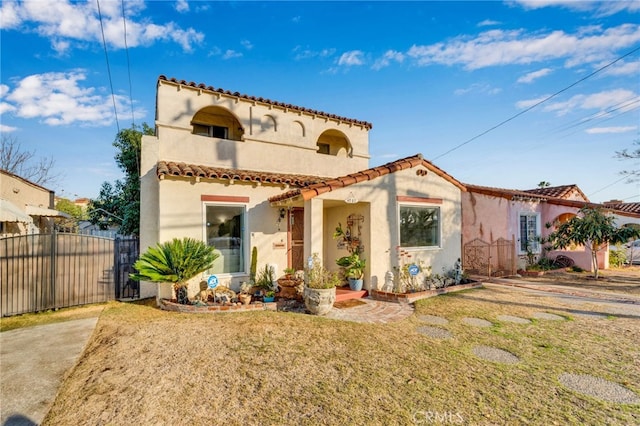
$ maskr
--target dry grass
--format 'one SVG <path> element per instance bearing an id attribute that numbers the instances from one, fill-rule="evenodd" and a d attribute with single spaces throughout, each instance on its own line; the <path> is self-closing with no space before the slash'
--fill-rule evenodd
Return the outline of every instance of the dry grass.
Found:
<path id="1" fill-rule="evenodd" d="M 640 394 L 640 356 L 636 345 L 640 338 L 640 317 L 630 315 L 597 319 L 572 315 L 577 305 L 564 305 L 560 300 L 497 288 L 490 288 L 446 295 L 418 302 L 415 315 L 405 321 L 384 325 L 352 323 L 299 314 L 264 312 L 212 315 L 167 313 L 148 306 L 112 303 L 107 306 L 86 350 L 73 372 L 68 376 L 43 424 L 48 425 L 84 424 L 261 425 L 293 424 L 298 425 L 426 424 L 427 415 L 439 415 L 466 424 L 640 424 L 640 407 L 603 402 L 568 390 L 557 381 L 561 373 L 589 374 L 619 383 Z M 451 321 L 443 327 L 453 333 L 453 339 L 439 340 L 418 333 L 419 315 L 439 315 Z M 522 361 L 512 365 L 492 363 L 474 356 L 471 349 L 477 345 L 494 346 L 517 355 Z M 498 314 L 528 317 L 542 311 L 563 315 L 567 321 L 534 320 L 529 326 L 496 321 Z M 473 327 L 461 321 L 463 317 L 480 317 L 495 323 L 491 328 Z"/>
<path id="2" fill-rule="evenodd" d="M 95 317 L 99 316 L 106 304 L 102 303 L 100 304 L 85 305 L 57 310 L 52 310 L 36 313 L 30 313 L 8 317 L 4 317 L 0 318 L 0 332 L 8 331 L 19 328 L 35 326 L 67 321 L 77 319 L 81 319 Z"/>
<path id="3" fill-rule="evenodd" d="M 591 290 L 610 292 L 623 293 L 634 295 L 640 295 L 640 267 L 636 266 L 626 266 L 621 268 L 615 268 L 599 271 L 599 279 L 595 280 L 592 273 L 588 272 L 553 272 L 537 277 L 523 277 L 520 279 L 535 283 L 553 285 L 559 285 Z"/>

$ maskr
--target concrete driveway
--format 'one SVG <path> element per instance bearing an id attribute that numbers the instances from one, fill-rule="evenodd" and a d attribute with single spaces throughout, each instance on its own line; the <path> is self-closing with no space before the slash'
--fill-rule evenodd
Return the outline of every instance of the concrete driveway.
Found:
<path id="1" fill-rule="evenodd" d="M 96 325 L 98 317 L 89 318 L 18 329 L 0 333 L 0 421 L 3 426 L 28 425 L 37 425 L 42 422 L 56 396 L 58 388 L 68 371 L 75 365 L 83 351 Z"/>

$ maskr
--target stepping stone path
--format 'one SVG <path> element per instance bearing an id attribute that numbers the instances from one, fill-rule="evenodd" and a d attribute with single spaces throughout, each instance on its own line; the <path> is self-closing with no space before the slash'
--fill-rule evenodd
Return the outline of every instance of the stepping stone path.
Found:
<path id="1" fill-rule="evenodd" d="M 477 346 L 472 349 L 473 354 L 480 358 L 490 361 L 495 362 L 507 364 L 515 364 L 521 360 L 515 355 L 507 351 L 493 347 L 489 346 Z"/>
<path id="2" fill-rule="evenodd" d="M 564 320 L 565 318 L 561 316 L 555 314 L 544 312 L 535 312 L 532 316 L 537 319 L 553 320 L 556 321 Z"/>
<path id="3" fill-rule="evenodd" d="M 530 324 L 531 322 L 530 320 L 523 318 L 515 316 L 507 315 L 500 315 L 496 318 L 502 321 L 513 322 L 513 323 L 524 324 Z"/>
<path id="4" fill-rule="evenodd" d="M 449 323 L 449 321 L 445 318 L 437 316 L 431 315 L 422 315 L 418 317 L 420 321 L 435 325 L 445 325 Z"/>
<path id="5" fill-rule="evenodd" d="M 467 324 L 479 327 L 491 327 L 493 324 L 489 321 L 483 319 L 470 317 L 464 317 L 466 318 L 462 318 L 462 321 Z"/>
<path id="6" fill-rule="evenodd" d="M 447 330 L 441 328 L 428 326 L 422 326 L 417 328 L 417 331 L 420 333 L 436 339 L 448 339 L 453 337 L 452 333 Z"/>
<path id="7" fill-rule="evenodd" d="M 625 387 L 616 383 L 608 381 L 604 379 L 588 375 L 580 375 L 565 373 L 558 377 L 559 381 L 565 386 L 577 392 L 609 402 L 625 404 L 639 404 L 640 400 L 639 396 Z"/>

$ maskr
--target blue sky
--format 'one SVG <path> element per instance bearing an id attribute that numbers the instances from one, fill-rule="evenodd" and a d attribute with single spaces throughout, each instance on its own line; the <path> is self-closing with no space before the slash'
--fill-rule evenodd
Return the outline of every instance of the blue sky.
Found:
<path id="1" fill-rule="evenodd" d="M 145 122 L 153 126 L 156 82 L 160 74 L 370 122 L 370 167 L 419 153 L 465 183 L 516 189 L 534 189 L 541 180 L 555 185 L 576 184 L 596 203 L 616 198 L 640 203 L 640 185 L 626 183 L 619 171 L 639 166 L 616 158 L 614 152 L 634 148 L 640 129 L 640 1 L 568 1 L 558 0 L 486 2 L 288 2 L 125 1 L 99 0 L 109 65 L 105 57 L 97 1 L 2 1 L 0 12 L 1 60 L 0 99 L 0 129 L 43 158 L 53 156 L 62 179 L 50 189 L 68 197 L 96 197 L 102 182 L 122 177 L 113 159 L 115 151 L 112 143 L 117 132 L 116 115 L 121 129 Z M 527 111 L 532 106 L 557 92 L 561 93 Z M 623 56 L 610 67 L 586 77 Z M 126 46 L 124 34 L 123 6 L 126 18 Z"/>

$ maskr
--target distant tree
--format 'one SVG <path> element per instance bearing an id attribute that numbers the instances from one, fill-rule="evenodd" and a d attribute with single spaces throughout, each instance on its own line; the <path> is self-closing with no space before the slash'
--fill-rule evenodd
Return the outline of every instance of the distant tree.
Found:
<path id="1" fill-rule="evenodd" d="M 541 181 L 537 186 L 542 189 L 543 188 L 549 187 L 551 186 L 550 182 L 546 181 Z"/>
<path id="2" fill-rule="evenodd" d="M 69 218 L 57 219 L 56 223 L 59 228 L 77 230 L 78 225 L 79 221 L 86 219 L 86 215 L 82 208 L 74 203 L 70 200 L 65 198 L 61 198 L 56 202 L 55 209 L 69 215 Z"/>
<path id="3" fill-rule="evenodd" d="M 616 151 L 616 157 L 625 160 L 636 160 L 640 159 L 640 139 L 637 139 L 632 143 L 638 147 L 632 150 L 625 149 L 621 151 Z M 628 170 L 624 170 L 620 173 L 628 177 L 627 183 L 637 182 L 640 178 L 640 169 L 635 168 Z M 638 163 L 634 162 L 634 167 L 637 167 Z"/>
<path id="4" fill-rule="evenodd" d="M 56 184 L 62 175 L 54 171 L 55 162 L 53 157 L 45 158 L 46 157 L 35 158 L 35 151 L 24 150 L 19 142 L 14 136 L 3 134 L 0 140 L 0 168 L 19 176 L 32 182 L 43 186 Z"/>
<path id="5" fill-rule="evenodd" d="M 92 223 L 97 224 L 102 228 L 107 228 L 113 226 L 119 226 L 121 234 L 130 235 L 139 235 L 140 189 L 140 169 L 141 139 L 143 135 L 154 135 L 154 129 L 143 123 L 141 129 L 134 125 L 130 128 L 121 130 L 117 135 L 113 145 L 119 150 L 114 157 L 118 166 L 126 176 L 112 184 L 104 181 L 98 197 L 90 202 L 88 209 L 89 219 Z"/>
<path id="6" fill-rule="evenodd" d="M 563 249 L 573 244 L 582 245 L 590 249 L 593 269 L 595 278 L 598 279 L 598 271 L 597 252 L 605 249 L 608 243 L 613 245 L 626 242 L 632 239 L 640 237 L 640 231 L 631 227 L 623 227 L 619 228 L 615 226 L 613 216 L 607 215 L 599 208 L 584 207 L 579 211 L 577 215 L 569 220 L 558 225 L 557 229 L 550 234 L 545 240 L 555 249 Z"/>

